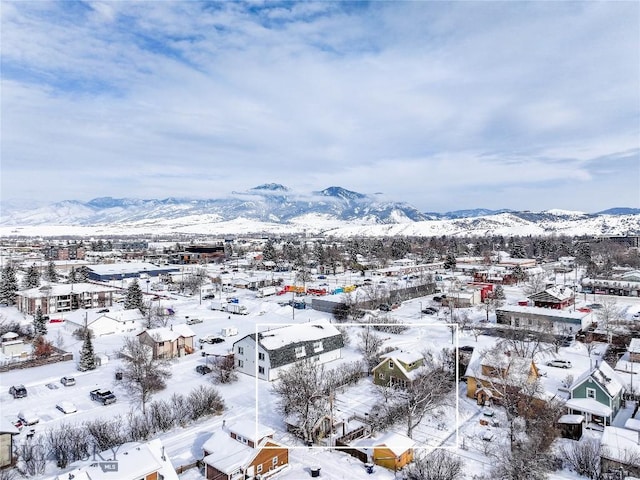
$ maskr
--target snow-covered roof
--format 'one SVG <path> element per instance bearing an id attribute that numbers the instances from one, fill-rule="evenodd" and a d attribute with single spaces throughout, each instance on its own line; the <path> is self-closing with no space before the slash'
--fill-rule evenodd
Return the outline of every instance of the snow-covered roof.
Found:
<path id="1" fill-rule="evenodd" d="M 325 321 L 317 321 L 315 322 L 288 326 L 260 332 L 260 344 L 267 350 L 276 350 L 290 344 L 306 341 L 316 341 L 335 336 L 340 334 L 336 327 Z"/>
<path id="2" fill-rule="evenodd" d="M 574 291 L 570 288 L 563 286 L 557 286 L 557 285 L 546 289 L 542 292 L 540 292 L 533 294 L 528 297 L 533 300 L 550 302 L 548 301 L 558 301 L 560 302 L 574 297 Z"/>
<path id="3" fill-rule="evenodd" d="M 163 272 L 169 270 L 175 271 L 180 269 L 174 266 L 167 266 L 159 267 L 153 264 L 144 262 L 129 262 L 127 263 L 121 263 L 99 264 L 89 266 L 88 268 L 97 274 L 102 275 L 124 274 L 139 273 L 145 273 L 143 272 L 152 273 L 158 271 Z"/>
<path id="4" fill-rule="evenodd" d="M 640 419 L 630 418 L 624 423 L 624 428 L 635 431 L 640 432 Z"/>
<path id="5" fill-rule="evenodd" d="M 120 480 L 138 480 L 156 472 L 160 473 L 165 480 L 180 480 L 170 461 L 159 438 L 146 443 L 130 443 L 122 445 L 114 453 L 110 450 L 101 453 L 100 457 L 107 461 L 114 458 L 117 463 L 117 472 L 115 476 Z M 113 480 L 115 471 L 105 468 L 104 461 L 97 462 L 92 459 L 87 461 L 74 463 L 75 468 L 53 478 L 59 480 L 67 480 L 71 478 L 78 480 Z"/>
<path id="6" fill-rule="evenodd" d="M 384 446 L 391 450 L 394 454 L 398 456 L 409 450 L 415 446 L 416 442 L 407 436 L 394 432 L 388 432 L 379 437 L 374 439 L 373 443 L 374 447 L 380 446 Z"/>
<path id="7" fill-rule="evenodd" d="M 153 339 L 161 342 L 166 341 L 170 342 L 175 340 L 180 337 L 194 337 L 195 334 L 191 328 L 185 324 L 178 324 L 171 327 L 163 327 L 152 329 L 146 330 L 146 333 L 152 337 Z"/>
<path id="8" fill-rule="evenodd" d="M 579 424 L 585 421 L 585 417 L 583 415 L 571 414 L 566 414 L 562 416 L 558 419 L 558 423 L 565 424 Z"/>
<path id="9" fill-rule="evenodd" d="M 203 445 L 203 451 L 210 453 L 202 459 L 207 464 L 228 475 L 247 465 L 259 452 L 267 443 L 277 446 L 282 446 L 278 443 L 270 438 L 265 438 L 253 448 L 231 437 L 228 431 L 221 429 L 214 432 L 208 440 Z M 255 435 L 255 428 L 256 424 L 252 423 L 254 428 L 253 435 Z"/>
<path id="10" fill-rule="evenodd" d="M 263 438 L 274 434 L 274 430 L 269 427 L 265 426 L 254 421 L 246 420 L 241 420 L 228 427 L 229 431 L 235 433 L 256 443 L 259 440 Z"/>
<path id="11" fill-rule="evenodd" d="M 601 441 L 602 452 L 601 455 L 605 458 L 619 462 L 623 464 L 628 464 L 640 466 L 640 432 L 618 427 L 609 426 L 605 426 Z"/>
<path id="12" fill-rule="evenodd" d="M 388 358 L 395 359 L 406 364 L 410 364 L 422 360 L 423 356 L 416 352 L 410 352 L 399 349 L 380 355 L 380 358 Z"/>
<path id="13" fill-rule="evenodd" d="M 20 433 L 19 429 L 10 421 L 4 417 L 0 417 L 0 433 L 8 433 L 13 435 L 15 434 L 16 435 Z"/>
<path id="14" fill-rule="evenodd" d="M 580 411 L 585 412 L 604 417 L 609 417 L 612 413 L 612 409 L 604 404 L 600 403 L 594 399 L 588 398 L 572 398 L 566 401 L 566 407 Z"/>
<path id="15" fill-rule="evenodd" d="M 583 312 L 578 310 L 574 311 L 562 310 L 530 306 L 510 305 L 505 305 L 496 310 L 499 312 L 516 313 L 541 315 L 541 316 L 580 321 L 586 317 L 593 314 L 590 312 Z"/>
<path id="16" fill-rule="evenodd" d="M 599 384 L 600 384 L 611 397 L 615 397 L 624 387 L 624 383 L 620 377 L 606 362 L 602 361 L 593 371 L 590 376 Z"/>
<path id="17" fill-rule="evenodd" d="M 640 353 L 640 338 L 633 338 L 630 343 L 628 349 L 629 353 Z"/>
<path id="18" fill-rule="evenodd" d="M 40 298 L 44 296 L 54 297 L 73 294 L 74 293 L 79 294 L 84 293 L 114 292 L 118 289 L 106 286 L 82 282 L 84 283 L 64 284 L 53 283 L 25 290 L 18 291 L 18 294 L 27 298 Z"/>

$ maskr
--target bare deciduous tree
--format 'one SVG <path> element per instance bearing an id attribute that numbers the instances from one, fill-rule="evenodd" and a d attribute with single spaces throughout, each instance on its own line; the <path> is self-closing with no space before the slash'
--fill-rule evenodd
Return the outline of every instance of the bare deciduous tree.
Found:
<path id="1" fill-rule="evenodd" d="M 145 413 L 145 407 L 147 403 L 156 392 L 163 390 L 166 386 L 166 380 L 172 376 L 169 360 L 164 359 L 154 358 L 152 347 L 143 343 L 136 337 L 129 337 L 125 339 L 121 352 L 123 360 L 123 372 L 122 384 L 129 394 L 141 404 L 142 412 Z"/>
<path id="2" fill-rule="evenodd" d="M 326 379 L 323 366 L 314 362 L 306 361 L 297 363 L 281 373 L 278 379 L 272 386 L 273 392 L 279 396 L 279 409 L 282 414 L 296 424 L 297 432 L 305 441 L 315 441 L 318 437 L 314 431 L 319 421 L 330 414 L 330 396 L 327 392 Z"/>
<path id="3" fill-rule="evenodd" d="M 547 281 L 545 273 L 538 273 L 536 274 L 528 275 L 526 280 L 523 286 L 523 291 L 528 295 L 530 295 L 544 291 L 546 287 Z"/>
<path id="4" fill-rule="evenodd" d="M 463 461 L 458 457 L 444 450 L 435 450 L 427 455 L 416 455 L 413 461 L 403 471 L 405 480 L 454 480 L 461 479 L 463 475 Z"/>
<path id="5" fill-rule="evenodd" d="M 596 479 L 600 477 L 600 458 L 601 450 L 599 442 L 592 439 L 587 439 L 577 442 L 563 445 L 560 449 L 560 454 L 564 462 L 574 471 L 580 475 L 585 476 L 591 479 Z"/>
<path id="6" fill-rule="evenodd" d="M 214 383 L 223 384 L 232 383 L 237 380 L 238 376 L 235 370 L 235 364 L 233 355 L 222 356 L 214 357 L 213 364 L 213 372 L 211 378 Z"/>
<path id="7" fill-rule="evenodd" d="M 373 331 L 372 327 L 366 326 L 358 334 L 359 341 L 356 349 L 361 353 L 366 364 L 368 371 L 369 371 L 378 364 L 380 351 L 383 343 L 383 339 Z"/>

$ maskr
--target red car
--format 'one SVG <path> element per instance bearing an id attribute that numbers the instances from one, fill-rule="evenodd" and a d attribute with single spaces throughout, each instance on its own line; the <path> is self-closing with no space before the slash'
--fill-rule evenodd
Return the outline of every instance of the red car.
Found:
<path id="1" fill-rule="evenodd" d="M 63 323 L 64 321 L 64 319 L 54 318 L 55 319 L 50 319 L 49 323 Z"/>

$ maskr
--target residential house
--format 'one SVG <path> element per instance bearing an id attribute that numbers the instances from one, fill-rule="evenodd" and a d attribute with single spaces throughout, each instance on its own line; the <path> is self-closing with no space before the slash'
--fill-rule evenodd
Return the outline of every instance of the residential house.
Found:
<path id="1" fill-rule="evenodd" d="M 633 338 L 630 343 L 628 347 L 629 357 L 629 361 L 635 363 L 640 361 L 640 338 Z"/>
<path id="2" fill-rule="evenodd" d="M 567 335 L 576 333 L 580 330 L 585 330 L 594 323 L 593 313 L 589 311 L 573 311 L 517 305 L 506 305 L 496 309 L 497 324 L 507 325 L 524 330 L 539 331 L 543 331 L 555 334 Z"/>
<path id="3" fill-rule="evenodd" d="M 113 293 L 118 290 L 111 287 L 89 283 L 62 284 L 53 283 L 34 288 L 18 291 L 16 299 L 16 305 L 19 311 L 28 315 L 34 315 L 39 306 L 43 314 L 49 314 L 61 312 L 66 312 L 83 308 L 100 308 L 113 306 Z"/>
<path id="4" fill-rule="evenodd" d="M 400 470 L 413 460 L 413 448 L 415 445 L 415 441 L 408 437 L 394 432 L 390 432 L 376 439 L 373 446 L 373 452 L 372 459 L 374 463 L 394 471 Z"/>
<path id="5" fill-rule="evenodd" d="M 1 416 L 0 421 L 0 468 L 9 467 L 14 465 L 16 459 L 13 455 L 14 448 L 13 439 L 14 435 L 18 435 L 20 433 L 17 427 L 16 427 L 7 419 Z"/>
<path id="6" fill-rule="evenodd" d="M 380 356 L 381 360 L 379 364 L 374 367 L 372 371 L 374 376 L 373 381 L 376 385 L 387 386 L 396 386 L 402 388 L 406 388 L 413 380 L 419 371 L 419 367 L 423 366 L 424 359 L 420 354 L 413 352 L 408 352 L 401 350 L 396 350 L 386 353 Z"/>
<path id="7" fill-rule="evenodd" d="M 271 381 L 277 378 L 281 370 L 296 363 L 309 360 L 323 364 L 341 358 L 344 342 L 341 334 L 336 327 L 325 321 L 292 325 L 259 332 L 257 346 L 255 334 L 247 335 L 233 344 L 233 352 L 235 356 L 237 370 L 241 372 L 264 380 Z"/>
<path id="8" fill-rule="evenodd" d="M 344 451 L 364 462 L 371 462 L 394 471 L 400 470 L 413 460 L 416 442 L 407 436 L 393 432 L 389 432 L 374 438 L 369 437 L 365 438 L 360 438 L 351 442 L 348 447 Z"/>
<path id="9" fill-rule="evenodd" d="M 111 450 L 93 454 L 89 460 L 74 463 L 72 469 L 51 478 L 51 480 L 112 480 L 116 478 L 120 480 L 180 480 L 162 444 L 160 438 L 144 443 L 127 443 Z"/>
<path id="10" fill-rule="evenodd" d="M 84 318 L 86 321 L 86 325 L 92 332 L 95 337 L 98 337 L 111 334 L 122 334 L 137 331 L 141 329 L 145 320 L 143 314 L 137 309 L 131 309 L 99 314 L 87 312 Z M 70 317 L 65 320 L 65 328 L 72 331 L 85 327 L 85 321 L 78 318 L 79 317 Z"/>
<path id="11" fill-rule="evenodd" d="M 518 389 L 527 383 L 532 383 L 541 375 L 533 359 L 520 357 L 507 350 L 502 351 L 499 345 L 488 352 L 482 352 L 478 349 L 474 349 L 465 374 L 467 381 L 467 397 L 476 399 L 479 406 L 494 402 L 499 404 L 504 393 L 513 388 Z"/>
<path id="12" fill-rule="evenodd" d="M 600 443 L 600 447 L 601 473 L 607 473 L 613 471 L 622 473 L 621 478 L 633 478 L 640 477 L 640 432 L 624 428 L 609 426 L 605 426 Z"/>
<path id="13" fill-rule="evenodd" d="M 180 357 L 194 352 L 194 343 L 195 333 L 186 324 L 179 324 L 169 327 L 165 327 L 146 330 L 138 334 L 140 341 L 152 347 L 154 358 L 171 358 Z"/>
<path id="14" fill-rule="evenodd" d="M 534 304 L 535 307 L 558 309 L 563 309 L 573 304 L 575 300 L 575 293 L 571 288 L 563 286 L 552 286 L 541 292 L 533 294 L 528 297 Z"/>
<path id="15" fill-rule="evenodd" d="M 569 413 L 584 415 L 587 423 L 591 422 L 610 426 L 622 405 L 625 388 L 623 382 L 615 371 L 605 362 L 601 363 L 578 378 L 570 387 L 570 397 L 566 403 Z"/>
<path id="16" fill-rule="evenodd" d="M 203 446 L 205 470 L 205 478 L 211 480 L 240 480 L 266 478 L 276 474 L 288 465 L 288 448 L 273 439 L 274 431 L 270 428 L 249 420 L 241 420 L 230 426 L 223 425 L 221 429 L 214 432 Z"/>

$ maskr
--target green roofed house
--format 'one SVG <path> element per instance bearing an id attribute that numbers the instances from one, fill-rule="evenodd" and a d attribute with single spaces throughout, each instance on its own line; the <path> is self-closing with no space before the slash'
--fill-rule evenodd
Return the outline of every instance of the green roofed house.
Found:
<path id="1" fill-rule="evenodd" d="M 424 361 L 422 355 L 401 350 L 395 350 L 381 355 L 381 362 L 373 368 L 374 384 L 384 386 L 395 386 L 401 388 L 405 388 L 412 383 Z"/>
<path id="2" fill-rule="evenodd" d="M 570 413 L 584 415 L 588 424 L 592 422 L 603 425 L 611 425 L 622 405 L 623 395 L 625 390 L 623 382 L 615 371 L 604 361 L 577 379 L 570 388 L 572 397 L 565 403 Z"/>

